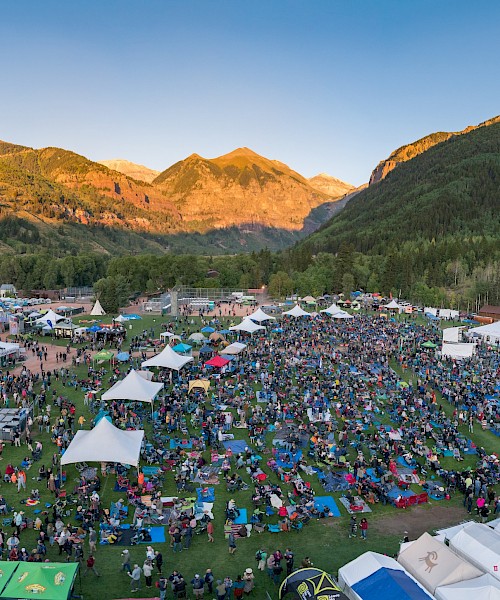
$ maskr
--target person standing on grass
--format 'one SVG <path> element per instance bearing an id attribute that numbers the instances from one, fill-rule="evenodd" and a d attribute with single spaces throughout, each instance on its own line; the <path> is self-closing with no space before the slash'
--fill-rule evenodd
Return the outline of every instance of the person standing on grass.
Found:
<path id="1" fill-rule="evenodd" d="M 360 522 L 361 537 L 363 540 L 367 540 L 368 522 L 366 518 L 362 518 Z"/>
<path id="2" fill-rule="evenodd" d="M 152 587 L 152 583 L 153 565 L 150 559 L 146 559 L 143 565 L 143 571 L 145 578 L 145 583 L 147 588 L 151 588 Z"/>
<path id="3" fill-rule="evenodd" d="M 176 552 L 182 552 L 182 536 L 180 531 L 179 528 L 176 528 L 173 534 L 173 551 Z"/>
<path id="4" fill-rule="evenodd" d="M 138 564 L 134 564 L 134 567 L 131 573 L 127 573 L 131 579 L 131 592 L 134 592 L 140 589 L 141 586 L 140 581 L 142 571 Z"/>
<path id="5" fill-rule="evenodd" d="M 195 574 L 194 578 L 191 581 L 192 586 L 193 588 L 193 592 L 195 599 L 202 598 L 203 598 L 204 592 L 204 579 L 201 578 L 199 574 Z"/>
<path id="6" fill-rule="evenodd" d="M 162 553 L 158 551 L 155 551 L 155 559 L 156 567 L 157 569 L 159 574 L 161 575 L 162 571 L 163 559 Z"/>
<path id="7" fill-rule="evenodd" d="M 124 549 L 121 554 L 122 560 L 122 561 L 121 571 L 127 571 L 127 573 L 131 573 L 132 571 L 130 563 L 130 553 L 128 549 Z"/>
<path id="8" fill-rule="evenodd" d="M 229 554 L 233 555 L 236 551 L 236 542 L 234 534 L 231 530 L 228 537 Z"/>
<path id="9" fill-rule="evenodd" d="M 160 575 L 160 577 L 157 583 L 157 585 L 159 592 L 159 600 L 165 600 L 166 598 L 167 589 L 168 581 L 164 575 Z"/>
<path id="10" fill-rule="evenodd" d="M 213 538 L 214 529 L 213 522 L 211 521 L 209 521 L 207 525 L 207 528 L 208 542 L 214 542 L 214 536 Z"/>
<path id="11" fill-rule="evenodd" d="M 95 560 L 94 555 L 90 554 L 87 559 L 86 564 L 86 569 L 84 575 L 85 575 L 90 571 L 91 571 L 98 577 L 100 577 L 100 575 L 97 571 L 95 565 Z"/>
<path id="12" fill-rule="evenodd" d="M 349 530 L 349 538 L 356 537 L 357 537 L 357 524 L 356 517 L 355 515 L 351 515 L 350 519 Z"/>
<path id="13" fill-rule="evenodd" d="M 284 556 L 286 562 L 287 572 L 287 576 L 291 574 L 293 572 L 294 560 L 294 555 L 291 549 L 290 548 L 286 548 Z"/>

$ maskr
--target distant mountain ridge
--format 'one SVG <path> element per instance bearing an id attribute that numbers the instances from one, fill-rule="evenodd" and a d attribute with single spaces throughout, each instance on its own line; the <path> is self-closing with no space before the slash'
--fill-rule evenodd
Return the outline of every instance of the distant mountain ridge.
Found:
<path id="1" fill-rule="evenodd" d="M 101 164 L 112 170 L 114 170 L 134 179 L 151 183 L 161 172 L 139 164 L 134 163 L 124 159 L 113 159 L 111 160 L 103 160 L 98 162 Z"/>
<path id="2" fill-rule="evenodd" d="M 414 142 L 405 145 L 392 152 L 388 158 L 381 161 L 373 171 L 369 181 L 369 186 L 377 183 L 383 179 L 400 164 L 412 159 L 436 145 L 445 141 L 454 136 L 459 136 L 480 128 L 489 126 L 500 122 L 500 116 L 497 116 L 475 126 L 467 126 L 464 130 L 457 132 L 438 132 L 430 134 Z"/>
<path id="3" fill-rule="evenodd" d="M 312 187 L 308 180 L 279 161 L 267 159 L 244 147 L 214 159 L 206 159 L 194 154 L 156 175 L 153 170 L 121 160 L 96 163 L 72 152 L 58 148 L 35 149 L 0 141 L 0 222 L 8 218 L 9 226 L 2 241 L 3 247 L 24 251 L 36 242 L 54 252 L 89 250 L 109 252 L 139 251 L 142 239 L 146 250 L 159 252 L 170 250 L 173 239 L 179 252 L 184 242 L 189 246 L 189 235 L 210 233 L 206 243 L 215 246 L 215 250 L 231 252 L 266 247 L 277 249 L 295 241 L 317 224 L 323 213 L 319 213 L 306 224 L 306 220 L 313 210 L 336 199 Z M 197 235 L 196 242 L 204 248 L 205 241 Z M 82 235 L 81 225 L 86 227 L 86 234 Z"/>

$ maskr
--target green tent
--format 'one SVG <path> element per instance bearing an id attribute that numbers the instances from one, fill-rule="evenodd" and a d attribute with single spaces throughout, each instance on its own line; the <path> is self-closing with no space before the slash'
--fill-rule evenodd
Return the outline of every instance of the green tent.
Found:
<path id="1" fill-rule="evenodd" d="M 12 562 L 0 561 L 0 593 L 4 589 L 8 582 L 12 574 L 16 569 L 19 564 L 18 562 Z"/>
<path id="2" fill-rule="evenodd" d="M 430 341 L 427 341 L 422 344 L 422 347 L 430 349 L 433 349 L 437 347 L 437 345 Z"/>
<path id="3" fill-rule="evenodd" d="M 112 351 L 106 350 L 102 350 L 95 355 L 94 354 L 93 360 L 96 361 L 105 361 L 110 360 L 114 357 L 114 353 Z"/>
<path id="4" fill-rule="evenodd" d="M 79 564 L 71 563 L 47 563 L 19 562 L 14 564 L 18 567 L 0 595 L 0 599 L 22 599 L 34 597 L 46 600 L 67 600 L 70 596 L 77 570 Z"/>

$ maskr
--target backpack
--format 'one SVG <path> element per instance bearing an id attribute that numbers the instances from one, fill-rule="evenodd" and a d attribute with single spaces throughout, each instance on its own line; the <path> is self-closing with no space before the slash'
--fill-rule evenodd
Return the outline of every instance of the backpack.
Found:
<path id="1" fill-rule="evenodd" d="M 259 549 L 256 553 L 255 558 L 258 562 L 259 561 L 262 559 L 262 553 Z"/>

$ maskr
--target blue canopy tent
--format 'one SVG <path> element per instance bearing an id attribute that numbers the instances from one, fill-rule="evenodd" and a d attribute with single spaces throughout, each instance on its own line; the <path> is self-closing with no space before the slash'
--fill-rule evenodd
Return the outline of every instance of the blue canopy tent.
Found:
<path id="1" fill-rule="evenodd" d="M 403 571 L 386 568 L 381 568 L 366 578 L 353 585 L 352 589 L 360 598 L 368 600 L 429 600 L 431 596 Z"/>

